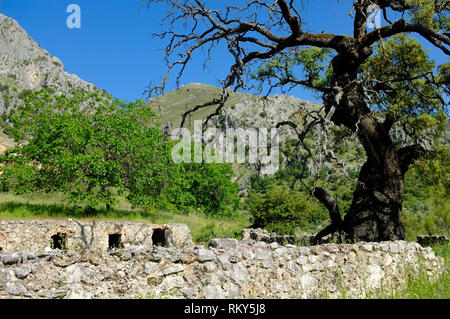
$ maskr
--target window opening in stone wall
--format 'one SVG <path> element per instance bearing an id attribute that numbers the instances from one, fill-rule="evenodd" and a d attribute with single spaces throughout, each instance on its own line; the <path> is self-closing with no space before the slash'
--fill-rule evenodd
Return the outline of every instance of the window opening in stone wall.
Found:
<path id="1" fill-rule="evenodd" d="M 121 234 L 116 233 L 114 234 L 109 234 L 108 243 L 109 250 L 110 249 L 121 248 Z"/>
<path id="2" fill-rule="evenodd" d="M 51 248 L 54 249 L 58 249 L 62 250 L 66 249 L 66 234 L 62 233 L 58 233 L 52 236 L 51 237 Z"/>
<path id="3" fill-rule="evenodd" d="M 166 231 L 165 229 L 157 228 L 155 229 L 153 229 L 152 240 L 152 244 L 155 246 L 161 246 L 165 247 L 167 246 L 166 237 Z"/>

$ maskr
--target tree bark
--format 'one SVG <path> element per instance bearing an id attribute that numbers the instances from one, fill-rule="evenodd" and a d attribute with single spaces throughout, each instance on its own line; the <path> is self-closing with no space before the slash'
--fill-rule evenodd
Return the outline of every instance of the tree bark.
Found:
<path id="1" fill-rule="evenodd" d="M 361 169 L 351 205 L 344 218 L 342 229 L 348 239 L 353 240 L 371 241 L 402 240 L 406 239 L 405 230 L 401 221 L 402 197 L 404 182 L 404 175 L 409 165 L 419 152 L 416 147 L 405 148 L 397 151 L 389 134 L 390 127 L 389 123 L 381 123 L 371 115 L 370 109 L 365 101 L 363 92 L 354 79 L 356 78 L 355 74 L 349 73 L 348 59 L 342 56 L 333 60 L 333 69 L 337 71 L 338 80 L 345 88 L 343 97 L 331 119 L 336 125 L 343 125 L 355 132 L 367 155 L 367 160 Z M 315 237 L 322 237 L 325 231 L 328 233 L 338 231 L 339 222 L 333 222 Z M 330 215 L 335 214 L 325 202 L 321 200 L 330 211 Z M 351 83 L 355 83 L 345 86 L 344 82 Z M 347 70 L 343 72 L 339 72 L 343 69 Z M 358 60 L 357 56 L 354 61 Z"/>
<path id="2" fill-rule="evenodd" d="M 312 195 L 316 197 L 328 210 L 330 214 L 331 224 L 326 227 L 317 234 L 311 239 L 311 243 L 315 244 L 320 242 L 322 238 L 330 234 L 337 232 L 341 234 L 343 230 L 343 221 L 341 217 L 339 207 L 337 202 L 324 188 L 317 187 L 312 191 Z"/>
<path id="3" fill-rule="evenodd" d="M 388 174 L 377 167 L 373 167 L 368 160 L 363 166 L 361 170 L 351 206 L 344 218 L 344 230 L 349 239 L 367 241 L 406 240 L 405 230 L 401 221 L 403 181 L 403 176 Z M 401 170 L 398 161 L 393 160 L 386 164 Z"/>
<path id="4" fill-rule="evenodd" d="M 315 195 L 327 208 L 330 212 L 332 223 L 316 235 L 314 239 L 317 243 L 322 237 L 335 232 L 344 233 L 347 239 L 363 241 L 372 241 L 405 240 L 406 236 L 404 227 L 401 221 L 402 200 L 402 196 L 404 184 L 404 165 L 397 151 L 393 147 L 384 154 L 378 153 L 377 160 L 370 158 L 362 166 L 353 197 L 352 203 L 344 218 L 343 222 L 340 221 L 340 214 L 337 218 L 336 211 L 339 215 L 339 210 L 328 197 L 328 204 L 316 194 Z"/>

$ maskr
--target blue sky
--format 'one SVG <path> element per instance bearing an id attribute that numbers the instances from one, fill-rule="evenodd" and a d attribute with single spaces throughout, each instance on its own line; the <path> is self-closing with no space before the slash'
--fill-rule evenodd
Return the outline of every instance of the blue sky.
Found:
<path id="1" fill-rule="evenodd" d="M 158 84 L 166 71 L 166 66 L 162 61 L 163 54 L 160 50 L 167 43 L 151 36 L 161 30 L 159 23 L 164 12 L 164 5 L 154 5 L 149 8 L 143 7 L 141 0 L 0 0 L 0 12 L 15 19 L 39 45 L 61 60 L 68 72 L 77 74 L 80 78 L 93 83 L 98 87 L 106 90 L 114 96 L 131 101 L 141 97 L 148 83 Z M 332 33 L 351 34 L 352 21 L 348 15 L 352 1 L 316 0 L 309 2 L 304 13 L 309 28 L 316 32 L 326 31 Z M 232 61 L 225 52 L 215 51 L 213 63 L 207 71 L 201 68 L 202 55 L 196 56 L 181 80 L 181 85 L 193 82 L 198 82 L 216 85 L 218 79 L 226 76 Z M 69 29 L 66 25 L 66 20 L 69 15 L 66 11 L 68 4 L 78 4 L 81 9 L 81 29 Z M 291 93 L 297 97 L 308 100 L 314 100 L 313 93 L 300 89 Z M 437 50 L 433 50 L 432 56 L 439 61 L 445 61 L 446 57 Z M 168 83 L 167 91 L 175 88 L 174 75 Z"/>

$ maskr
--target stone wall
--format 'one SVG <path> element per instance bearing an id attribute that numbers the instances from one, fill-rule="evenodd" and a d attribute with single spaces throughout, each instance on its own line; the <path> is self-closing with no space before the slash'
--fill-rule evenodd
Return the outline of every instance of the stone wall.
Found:
<path id="1" fill-rule="evenodd" d="M 282 246 L 277 243 L 258 242 L 253 240 L 217 239 L 212 241 L 208 249 L 198 246 L 188 248 L 131 246 L 126 249 L 70 251 L 53 250 L 48 252 L 0 252 L 0 298 L 294 298 L 343 297 L 360 298 L 383 289 L 398 288 L 405 282 L 405 276 L 411 271 L 424 271 L 433 277 L 445 268 L 443 258 L 435 256 L 431 248 L 423 248 L 419 244 L 401 241 L 376 243 L 342 244 L 326 244 L 317 246 L 301 247 L 290 245 Z"/>
<path id="2" fill-rule="evenodd" d="M 180 247 L 193 246 L 192 236 L 188 227 L 183 224 L 156 225 L 147 223 L 94 221 L 81 221 L 69 219 L 67 220 L 6 220 L 0 221 L 0 250 L 9 251 L 16 251 L 23 250 L 27 251 L 50 250 L 59 244 L 65 249 L 77 251 L 88 249 L 98 249 L 104 251 L 108 250 L 112 244 L 121 248 L 126 248 L 134 245 L 151 247 L 155 244 L 159 245 Z"/>
<path id="3" fill-rule="evenodd" d="M 447 244 L 449 243 L 449 239 L 445 236 L 441 235 L 418 235 L 417 238 L 417 242 L 421 245 L 426 246 L 440 244 Z"/>
<path id="4" fill-rule="evenodd" d="M 249 228 L 247 229 L 243 229 L 242 234 L 242 239 L 246 240 L 250 239 L 258 241 L 262 241 L 267 243 L 271 243 L 275 242 L 281 244 L 290 244 L 303 243 L 305 244 L 310 242 L 314 235 L 305 233 L 301 235 L 279 235 L 273 232 L 269 233 L 267 230 L 259 228 Z M 331 237 L 330 235 L 326 237 Z"/>

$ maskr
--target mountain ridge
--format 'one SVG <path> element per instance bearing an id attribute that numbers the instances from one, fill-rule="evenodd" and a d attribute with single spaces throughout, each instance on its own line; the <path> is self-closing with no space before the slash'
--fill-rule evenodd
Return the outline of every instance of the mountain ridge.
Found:
<path id="1" fill-rule="evenodd" d="M 17 21 L 0 13 L 0 92 L 1 96 L 0 101 L 0 114 L 7 112 L 14 106 L 20 103 L 19 93 L 24 90 L 37 90 L 46 88 L 58 93 L 69 94 L 74 88 L 92 91 L 96 89 L 95 85 L 80 79 L 77 75 L 66 72 L 62 63 L 59 58 L 51 55 L 29 36 L 27 32 L 21 27 Z"/>
<path id="2" fill-rule="evenodd" d="M 7 113 L 22 103 L 20 95 L 24 91 L 46 88 L 56 93 L 69 94 L 74 89 L 81 89 L 91 91 L 96 89 L 95 85 L 80 79 L 77 75 L 67 73 L 60 59 L 51 55 L 29 36 L 17 21 L 0 13 L 0 114 L 5 125 Z M 212 125 L 218 126 L 225 119 L 225 125 L 244 128 L 275 127 L 276 123 L 288 119 L 300 109 L 311 107 L 318 108 L 320 104 L 301 100 L 287 95 L 274 95 L 267 98 L 249 93 L 240 93 L 232 92 L 225 106 L 222 114 L 212 119 Z M 196 105 L 210 101 L 220 95 L 221 89 L 214 86 L 194 82 L 180 87 L 147 102 L 160 116 L 162 126 L 169 124 L 174 127 L 179 126 L 183 113 Z M 193 120 L 203 119 L 215 110 L 216 106 L 201 109 L 188 117 L 187 125 L 193 126 Z M 10 140 L 0 132 L 0 143 L 4 148 L 12 145 Z M 0 119 L 0 129 L 2 124 Z"/>

